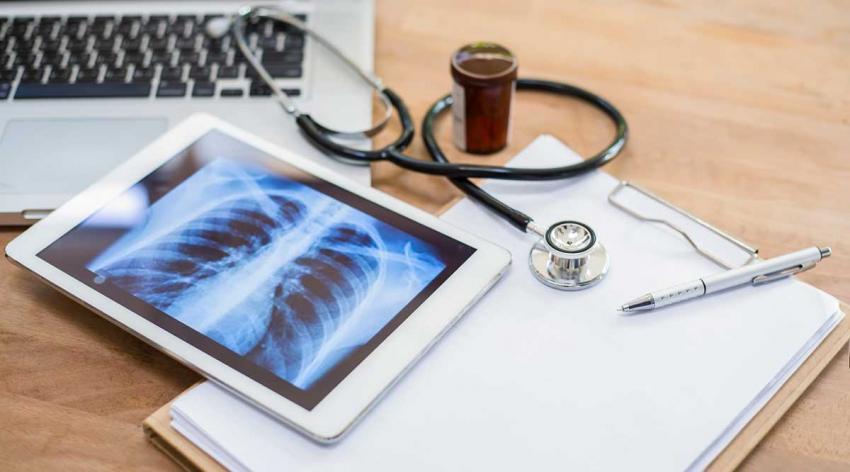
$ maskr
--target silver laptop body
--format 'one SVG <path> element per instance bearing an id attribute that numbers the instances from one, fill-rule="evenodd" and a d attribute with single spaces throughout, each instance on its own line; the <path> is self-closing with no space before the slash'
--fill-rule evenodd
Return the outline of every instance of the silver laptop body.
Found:
<path id="1" fill-rule="evenodd" d="M 234 124 L 364 182 L 368 182 L 368 167 L 351 167 L 322 156 L 305 141 L 292 120 L 251 77 L 246 64 L 240 64 L 234 46 L 202 38 L 203 23 L 216 14 L 232 12 L 243 3 L 228 1 L 138 1 L 52 2 L 0 1 L 0 69 L 0 130 L 0 225 L 24 225 L 33 223 L 130 156 L 169 127 L 196 111 L 214 114 Z M 314 42 L 274 25 L 254 25 L 252 43 L 263 49 L 263 57 L 280 57 L 278 86 L 297 97 L 300 107 L 335 127 L 352 129 L 368 126 L 371 120 L 371 92 Z M 306 21 L 368 70 L 372 70 L 374 45 L 374 0 L 276 1 L 291 12 L 306 16 Z"/>

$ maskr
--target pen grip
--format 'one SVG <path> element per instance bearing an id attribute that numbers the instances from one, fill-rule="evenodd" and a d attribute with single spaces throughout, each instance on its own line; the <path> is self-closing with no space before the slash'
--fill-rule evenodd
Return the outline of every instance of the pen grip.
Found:
<path id="1" fill-rule="evenodd" d="M 662 290 L 652 293 L 655 308 L 658 308 L 683 301 L 701 296 L 705 293 L 705 286 L 700 279 L 681 284 Z"/>

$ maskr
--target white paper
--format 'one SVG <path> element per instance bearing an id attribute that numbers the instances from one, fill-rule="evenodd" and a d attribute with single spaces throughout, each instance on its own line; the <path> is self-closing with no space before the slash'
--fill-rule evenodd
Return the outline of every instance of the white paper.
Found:
<path id="1" fill-rule="evenodd" d="M 718 267 L 694 252 L 678 235 L 654 224 L 640 223 L 605 201 L 616 180 L 600 171 L 581 178 L 553 183 L 488 183 L 487 189 L 545 224 L 569 218 L 590 224 L 612 256 L 608 277 L 595 287 L 581 292 L 559 292 L 539 284 L 527 270 L 527 256 L 532 240 L 469 201 L 460 202 L 442 218 L 510 249 L 514 262 L 508 273 L 338 445 L 324 446 L 311 441 L 208 382 L 179 397 L 172 409 L 175 427 L 231 468 L 254 470 L 424 471 L 445 470 L 697 470 L 710 462 L 841 318 L 836 299 L 793 278 L 756 288 L 744 288 L 642 315 L 626 316 L 614 311 L 618 305 L 642 293 L 718 271 Z M 542 166 L 575 161 L 579 157 L 553 137 L 541 136 L 513 161 L 513 165 Z"/>

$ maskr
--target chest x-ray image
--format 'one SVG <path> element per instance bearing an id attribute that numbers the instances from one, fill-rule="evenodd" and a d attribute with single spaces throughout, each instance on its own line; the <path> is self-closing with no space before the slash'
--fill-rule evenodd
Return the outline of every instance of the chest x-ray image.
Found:
<path id="1" fill-rule="evenodd" d="M 270 175 L 262 170 L 222 160 L 209 164 L 149 208 L 142 224 L 123 236 L 87 266 L 102 282 L 107 280 L 299 388 L 307 388 L 350 351 L 368 340 L 445 267 L 425 244 L 356 209 L 294 181 Z"/>

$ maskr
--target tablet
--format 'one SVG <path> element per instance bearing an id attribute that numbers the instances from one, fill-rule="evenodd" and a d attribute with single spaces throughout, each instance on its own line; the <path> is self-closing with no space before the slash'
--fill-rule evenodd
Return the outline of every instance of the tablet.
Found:
<path id="1" fill-rule="evenodd" d="M 6 249 L 7 257 L 86 306 L 314 439 L 327 442 L 339 439 L 370 406 L 496 281 L 509 264 L 510 253 L 378 191 L 356 183 L 207 115 L 194 115 L 11 242 Z"/>

